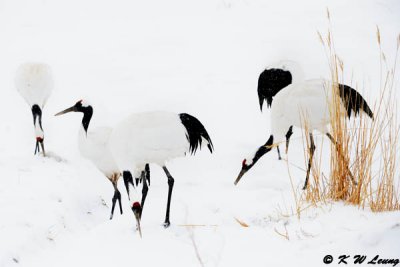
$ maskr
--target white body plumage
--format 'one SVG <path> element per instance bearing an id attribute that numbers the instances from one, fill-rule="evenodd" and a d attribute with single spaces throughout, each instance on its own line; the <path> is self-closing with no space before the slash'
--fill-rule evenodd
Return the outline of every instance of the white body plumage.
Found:
<path id="1" fill-rule="evenodd" d="M 189 149 L 189 143 L 187 137 L 187 132 L 180 119 L 178 114 L 170 112 L 150 112 L 133 114 L 118 124 L 113 131 L 110 143 L 111 150 L 116 160 L 120 170 L 134 170 L 136 178 L 144 168 L 145 164 L 150 163 L 154 163 L 160 166 L 164 166 L 167 161 L 174 158 L 184 156 Z"/>
<path id="2" fill-rule="evenodd" d="M 315 80 L 308 80 L 298 83 L 291 84 L 286 87 L 277 93 L 272 104 L 271 115 L 271 133 L 274 137 L 274 144 L 285 140 L 285 135 L 291 125 L 301 128 L 304 128 L 306 123 L 309 130 L 317 130 L 323 133 L 327 133 L 327 127 L 330 123 L 329 103 L 332 101 L 332 85 L 329 81 L 321 79 Z"/>
<path id="3" fill-rule="evenodd" d="M 53 81 L 51 69 L 47 64 L 39 63 L 26 63 L 21 65 L 20 65 L 16 72 L 15 83 L 17 90 L 29 105 L 30 107 L 36 104 L 43 108 L 47 101 L 53 89 Z"/>
<path id="4" fill-rule="evenodd" d="M 81 155 L 92 162 L 104 175 L 110 179 L 114 174 L 119 173 L 118 168 L 109 148 L 108 144 L 112 129 L 111 127 L 98 127 L 92 130 L 91 128 L 87 133 L 82 125 L 79 130 L 78 139 L 78 144 L 79 150 Z"/>

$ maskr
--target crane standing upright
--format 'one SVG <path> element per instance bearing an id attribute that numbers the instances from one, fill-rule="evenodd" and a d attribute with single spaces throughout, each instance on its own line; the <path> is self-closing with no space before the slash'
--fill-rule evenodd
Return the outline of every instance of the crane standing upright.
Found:
<path id="1" fill-rule="evenodd" d="M 56 116 L 62 115 L 71 112 L 78 112 L 83 113 L 83 116 L 79 133 L 78 145 L 81 155 L 89 160 L 109 179 L 113 186 L 114 190 L 114 195 L 112 199 L 112 205 L 110 219 L 113 219 L 114 209 L 117 201 L 118 201 L 121 215 L 123 213 L 121 199 L 121 195 L 117 185 L 120 175 L 118 168 L 108 146 L 110 136 L 112 131 L 112 127 L 98 127 L 89 131 L 89 126 L 93 113 L 93 108 L 87 101 L 81 100 L 74 105 L 56 114 Z"/>

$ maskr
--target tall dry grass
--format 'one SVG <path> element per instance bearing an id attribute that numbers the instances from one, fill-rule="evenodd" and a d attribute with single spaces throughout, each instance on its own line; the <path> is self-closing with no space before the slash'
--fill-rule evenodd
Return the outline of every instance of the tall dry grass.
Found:
<path id="1" fill-rule="evenodd" d="M 395 77 L 398 51 L 400 46 L 400 34 L 397 40 L 397 48 L 396 57 L 390 68 L 382 49 L 380 32 L 377 26 L 377 41 L 379 48 L 381 78 L 378 99 L 367 101 L 374 113 L 373 121 L 363 112 L 357 117 L 353 117 L 349 120 L 340 97 L 338 84 L 343 82 L 344 64 L 336 53 L 331 25 L 326 35 L 318 34 L 328 59 L 332 83 L 327 85 L 333 94 L 329 106 L 331 128 L 330 132 L 336 143 L 328 141 L 331 145 L 330 177 L 323 177 L 321 170 L 321 155 L 314 154 L 314 158 L 308 189 L 295 198 L 297 207 L 301 207 L 300 201 L 304 200 L 309 204 L 317 205 L 319 203 L 329 201 L 342 201 L 346 203 L 356 205 L 361 208 L 370 208 L 373 212 L 400 210 L 400 193 L 398 180 L 396 184 L 396 175 L 398 175 L 398 146 L 400 126 L 397 120 Z M 307 126 L 303 138 L 305 148 L 310 148 Z M 310 156 L 310 149 L 306 149 L 306 159 Z M 330 25 L 330 14 L 327 10 L 327 17 Z M 351 86 L 360 92 L 362 88 Z"/>

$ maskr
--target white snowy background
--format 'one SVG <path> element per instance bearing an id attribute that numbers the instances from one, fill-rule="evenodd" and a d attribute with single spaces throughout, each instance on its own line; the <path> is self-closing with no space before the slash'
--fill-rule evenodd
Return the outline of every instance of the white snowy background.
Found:
<path id="1" fill-rule="evenodd" d="M 237 187 L 232 184 L 241 167 L 241 161 L 266 141 L 269 135 L 269 109 L 260 114 L 256 90 L 258 74 L 269 64 L 284 59 L 297 61 L 303 68 L 306 78 L 329 78 L 328 62 L 316 31 L 327 32 L 326 7 L 330 10 L 336 50 L 345 63 L 344 81 L 356 86 L 372 106 L 378 93 L 380 76 L 379 49 L 376 40 L 376 25 L 380 26 L 383 49 L 389 62 L 395 59 L 396 39 L 400 29 L 400 2 L 396 0 L 323 1 L 319 0 L 288 1 L 212 0 L 195 1 L 81 0 L 0 0 L 0 9 L 0 266 L 200 266 L 199 256 L 204 266 L 323 266 L 322 258 L 326 255 L 359 254 L 389 258 L 400 258 L 400 212 L 376 213 L 339 203 L 331 203 L 304 211 L 299 219 L 293 213 L 295 205 L 286 162 L 277 160 L 276 150 L 269 153 L 244 177 Z M 91 126 L 113 125 L 129 113 L 150 110 L 165 110 L 190 113 L 200 119 L 208 131 L 215 145 L 215 153 L 211 155 L 205 150 L 192 157 L 177 159 L 167 164 L 176 181 L 171 206 L 171 227 L 165 230 L 161 225 L 164 219 L 167 194 L 167 179 L 159 167 L 151 166 L 152 181 L 142 220 L 143 239 L 135 231 L 135 222 L 122 182 L 119 186 L 123 199 L 124 215 L 116 211 L 113 221 L 108 220 L 113 192 L 111 184 L 91 163 L 80 156 L 77 147 L 77 136 L 81 115 L 76 114 L 54 117 L 55 113 L 72 105 L 81 98 L 90 100 L 95 108 Z M 50 156 L 46 158 L 34 156 L 34 136 L 30 109 L 15 90 L 14 79 L 16 68 L 25 61 L 40 61 L 51 65 L 54 74 L 55 89 L 44 110 L 45 145 Z M 300 130 L 295 130 L 288 157 L 290 170 L 296 190 L 300 190 L 305 178 L 304 165 L 304 156 Z M 329 150 L 326 144 L 323 159 L 323 173 L 329 172 Z M 242 227 L 235 218 L 247 223 L 249 227 Z M 205 225 L 188 229 L 187 224 Z M 323 138 L 317 137 L 318 150 Z M 289 240 L 278 234 L 287 232 Z"/>

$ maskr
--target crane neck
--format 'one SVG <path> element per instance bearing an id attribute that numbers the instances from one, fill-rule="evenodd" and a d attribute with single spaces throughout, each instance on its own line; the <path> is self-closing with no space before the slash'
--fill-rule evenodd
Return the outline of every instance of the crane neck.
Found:
<path id="1" fill-rule="evenodd" d="M 42 111 L 40 107 L 36 104 L 34 104 L 31 109 L 32 110 L 33 120 L 35 131 L 36 138 L 37 137 L 39 137 L 43 139 L 43 135 L 42 120 Z"/>
<path id="2" fill-rule="evenodd" d="M 82 121 L 82 126 L 86 133 L 87 133 L 88 128 L 93 114 L 93 109 L 90 105 L 83 110 L 84 115 Z"/>
<path id="3" fill-rule="evenodd" d="M 264 155 L 269 152 L 272 148 L 274 139 L 273 135 L 270 135 L 270 136 L 266 143 L 262 146 L 260 146 L 254 155 L 254 156 L 252 159 L 252 165 L 253 165 Z"/>

